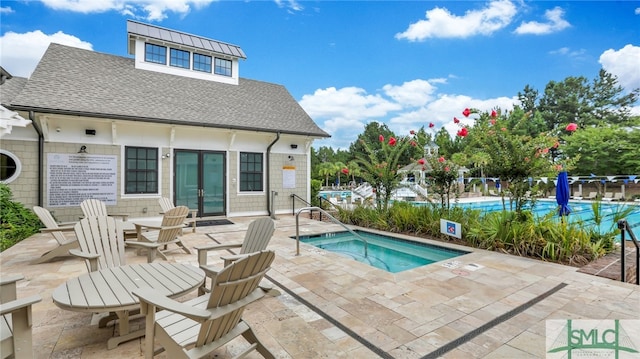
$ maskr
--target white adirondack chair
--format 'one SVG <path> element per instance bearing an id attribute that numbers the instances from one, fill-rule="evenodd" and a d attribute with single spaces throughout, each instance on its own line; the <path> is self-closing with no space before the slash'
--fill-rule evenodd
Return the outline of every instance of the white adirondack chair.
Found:
<path id="1" fill-rule="evenodd" d="M 21 275 L 9 275 L 3 276 L 0 280 L 0 358 L 13 358 L 17 359 L 28 358 L 33 358 L 32 331 L 32 306 L 41 301 L 41 297 L 37 295 L 25 298 L 17 299 L 16 282 L 25 278 Z"/>
<path id="2" fill-rule="evenodd" d="M 191 225 L 193 234 L 196 232 L 196 222 L 197 222 L 196 218 L 198 210 L 196 209 L 189 209 L 190 214 L 185 220 L 185 225 Z M 158 200 L 162 210 L 160 213 L 163 214 L 175 207 L 173 203 L 168 197 L 163 197 Z"/>
<path id="3" fill-rule="evenodd" d="M 88 199 L 81 202 L 80 206 L 82 210 L 85 217 L 104 216 L 108 216 L 120 218 L 124 221 L 127 221 L 128 217 L 128 214 L 116 214 L 108 213 L 106 205 L 103 201 L 96 199 Z"/>
<path id="4" fill-rule="evenodd" d="M 186 217 L 190 210 L 185 206 L 178 206 L 167 211 L 163 216 L 162 223 L 158 226 L 153 226 L 146 224 L 135 224 L 138 235 L 138 241 L 126 241 L 127 244 L 141 243 L 145 243 L 150 247 L 155 248 L 147 253 L 149 262 L 155 259 L 156 254 L 166 260 L 168 259 L 164 253 L 168 251 L 167 246 L 170 244 L 175 244 L 187 254 L 191 254 L 191 252 L 182 242 L 180 238 Z M 143 227 L 151 231 L 142 232 Z"/>
<path id="5" fill-rule="evenodd" d="M 92 216 L 81 220 L 73 227 L 79 244 L 79 249 L 73 249 L 69 251 L 72 255 L 85 259 L 88 271 L 91 272 L 106 268 L 120 266 L 125 264 L 124 250 L 125 246 L 122 222 L 108 216 Z M 133 242 L 131 246 L 137 246 L 140 248 L 155 249 L 153 245 L 146 243 Z M 153 261 L 148 256 L 148 262 Z"/>
<path id="6" fill-rule="evenodd" d="M 69 250 L 79 247 L 76 238 L 67 239 L 63 232 L 68 231 L 73 231 L 72 223 L 57 223 L 51 214 L 47 209 L 34 205 L 33 210 L 45 227 L 39 231 L 44 233 L 46 232 L 51 234 L 58 243 L 57 247 L 43 254 L 38 258 L 30 262 L 33 264 L 37 264 L 46 262 L 58 257 L 65 256 L 69 256 Z"/>
<path id="7" fill-rule="evenodd" d="M 265 250 L 273 235 L 275 230 L 275 221 L 268 217 L 264 217 L 252 221 L 249 225 L 242 243 L 218 244 L 203 246 L 199 246 L 195 247 L 198 253 L 198 262 L 200 267 L 207 273 L 218 270 L 207 264 L 207 256 L 209 251 L 231 250 L 229 249 L 240 248 L 239 253 L 226 255 L 220 257 L 224 262 L 225 267 L 234 261 L 249 253 Z M 206 279 L 201 288 L 200 286 L 199 293 L 201 294 L 211 290 L 206 288 Z M 215 240 L 211 233 L 206 235 Z"/>
<path id="8" fill-rule="evenodd" d="M 145 358 L 150 359 L 156 354 L 166 351 L 169 358 L 201 358 L 209 355 L 241 334 L 251 345 L 236 357 L 241 359 L 256 349 L 264 358 L 276 358 L 258 339 L 249 325 L 242 320 L 242 314 L 246 306 L 262 298 L 265 294 L 258 286 L 276 256 L 273 251 L 262 251 L 247 255 L 214 274 L 214 281 L 212 292 L 183 303 L 164 297 L 161 292 L 148 288 L 140 288 L 132 292 L 140 298 L 141 313 L 146 315 Z M 156 341 L 162 348 L 154 350 Z"/>

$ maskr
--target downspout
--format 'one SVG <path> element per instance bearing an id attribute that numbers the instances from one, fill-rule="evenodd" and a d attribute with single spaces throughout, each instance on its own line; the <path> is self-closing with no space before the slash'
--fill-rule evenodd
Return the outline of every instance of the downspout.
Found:
<path id="1" fill-rule="evenodd" d="M 267 173 L 266 177 L 267 199 L 267 210 L 268 214 L 271 218 L 275 219 L 275 214 L 271 210 L 271 193 L 270 176 L 270 172 L 271 167 L 270 165 L 271 149 L 274 144 L 279 141 L 280 137 L 280 132 L 277 132 L 275 140 L 268 145 L 267 150 L 266 167 Z"/>
<path id="2" fill-rule="evenodd" d="M 35 119 L 35 115 L 34 111 L 29 111 L 29 118 L 32 122 L 34 128 L 38 135 L 38 156 L 37 160 L 38 162 L 37 166 L 38 170 L 37 180 L 38 186 L 38 206 L 43 206 L 44 199 L 43 198 L 43 171 L 44 143 L 44 139 L 43 134 L 37 123 Z"/>

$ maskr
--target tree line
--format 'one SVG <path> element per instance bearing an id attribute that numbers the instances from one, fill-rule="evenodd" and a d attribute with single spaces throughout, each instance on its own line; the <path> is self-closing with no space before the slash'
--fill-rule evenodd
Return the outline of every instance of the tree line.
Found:
<path id="1" fill-rule="evenodd" d="M 571 163 L 570 175 L 623 175 L 640 174 L 640 116 L 632 116 L 631 109 L 637 102 L 640 95 L 640 88 L 627 92 L 619 85 L 616 76 L 600 69 L 598 76 L 590 81 L 584 77 L 568 77 L 561 82 L 550 81 L 542 93 L 527 84 L 517 95 L 519 104 L 509 111 L 493 109 L 501 113 L 501 128 L 515 135 L 534 138 L 546 133 L 555 135 L 559 143 L 550 147 L 550 162 L 559 164 Z M 312 179 L 322 181 L 322 185 L 343 184 L 352 181 L 357 183 L 364 177 L 362 162 L 357 160 L 367 151 L 375 153 L 383 150 L 383 142 L 379 141 L 379 135 L 387 139 L 401 136 L 391 131 L 385 123 L 370 122 L 346 150 L 323 146 L 317 149 L 311 148 Z M 424 129 L 434 126 L 426 121 L 417 125 L 416 132 L 429 143 L 437 145 L 439 154 L 459 166 L 464 166 L 470 169 L 469 177 L 499 177 L 499 169 L 505 163 L 492 163 L 496 157 L 480 152 L 472 141 L 465 141 L 463 136 L 452 136 L 442 127 L 433 134 Z M 422 157 L 424 149 L 419 146 L 406 146 L 397 161 L 397 166 L 404 166 Z M 568 123 L 576 124 L 578 131 L 568 133 L 563 130 Z"/>

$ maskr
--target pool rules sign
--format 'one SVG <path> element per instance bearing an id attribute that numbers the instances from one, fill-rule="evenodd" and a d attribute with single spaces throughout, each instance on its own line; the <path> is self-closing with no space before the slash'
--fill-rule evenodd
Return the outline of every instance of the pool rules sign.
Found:
<path id="1" fill-rule="evenodd" d="M 440 229 L 441 233 L 450 236 L 460 239 L 461 237 L 462 231 L 461 224 L 459 223 L 450 221 L 445 219 L 441 219 L 440 222 Z"/>

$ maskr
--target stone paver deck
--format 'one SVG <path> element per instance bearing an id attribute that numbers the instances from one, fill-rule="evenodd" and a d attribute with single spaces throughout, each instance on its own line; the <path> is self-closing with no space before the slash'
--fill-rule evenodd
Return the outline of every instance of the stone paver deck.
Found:
<path id="1" fill-rule="evenodd" d="M 640 287 L 578 272 L 576 268 L 487 251 L 455 246 L 472 252 L 444 263 L 437 263 L 394 274 L 388 273 L 301 243 L 301 256 L 295 256 L 295 217 L 280 215 L 276 222 L 277 229 L 270 246 L 278 255 L 268 275 L 280 288 L 281 295 L 267 297 L 248 307 L 244 317 L 252 325 L 258 336 L 280 358 L 418 358 L 429 357 L 460 358 L 540 358 L 545 356 L 545 323 L 547 319 L 640 319 Z M 1 274 L 22 273 L 27 279 L 19 283 L 18 297 L 40 294 L 44 300 L 33 307 L 34 354 L 36 358 L 143 358 L 144 338 L 124 343 L 112 350 L 106 350 L 106 340 L 114 334 L 115 327 L 99 328 L 91 314 L 65 311 L 55 306 L 51 298 L 52 291 L 68 279 L 86 272 L 85 262 L 71 257 L 49 263 L 33 265 L 28 262 L 54 246 L 55 241 L 48 234 L 37 234 L 0 254 Z M 197 228 L 197 234 L 186 230 L 182 241 L 189 247 L 212 242 L 205 233 L 212 233 L 223 243 L 241 241 L 251 218 L 230 218 L 235 224 Z M 301 235 L 340 230 L 338 226 L 301 218 Z M 239 338 L 216 353 L 216 358 L 229 358 L 246 344 Z M 196 256 L 177 251 L 169 256 L 169 260 L 197 265 Z M 145 262 L 146 256 L 137 256 L 134 249 L 127 249 L 127 263 Z M 479 328 L 487 329 L 466 341 L 459 340 Z M 132 330 L 144 324 L 141 319 L 132 323 Z M 443 353 L 439 351 L 443 346 L 452 349 Z M 497 317 L 501 321 L 487 328 Z"/>

